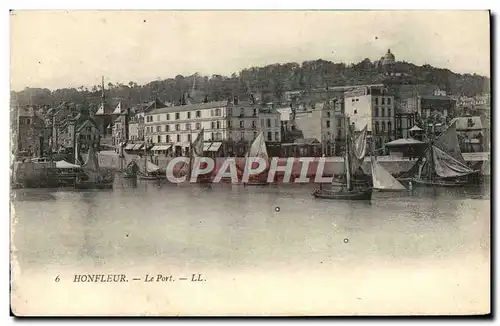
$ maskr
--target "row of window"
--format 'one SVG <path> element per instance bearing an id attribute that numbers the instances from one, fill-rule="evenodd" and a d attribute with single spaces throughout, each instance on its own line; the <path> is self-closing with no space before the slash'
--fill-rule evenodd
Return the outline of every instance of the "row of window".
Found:
<path id="1" fill-rule="evenodd" d="M 181 142 L 183 137 L 179 134 L 178 134 L 174 136 L 168 135 L 155 135 L 151 136 L 151 139 L 153 143 L 162 143 Z M 220 132 L 215 132 L 211 133 L 211 140 L 222 140 L 222 133 Z M 191 141 L 196 137 L 191 134 L 188 134 L 187 137 L 187 141 Z"/>
<path id="2" fill-rule="evenodd" d="M 161 117 L 165 115 L 165 120 L 171 120 L 171 118 L 173 118 L 172 120 L 179 120 L 181 119 L 181 115 L 180 111 L 175 113 L 167 113 L 163 115 L 162 114 L 152 115 L 146 116 L 146 122 L 161 121 Z M 193 116 L 197 118 L 201 118 L 201 111 L 198 110 L 193 113 L 189 111 L 185 112 L 186 116 L 186 119 L 190 119 L 194 117 Z M 216 113 L 216 116 L 221 116 L 221 110 L 219 109 L 214 109 L 216 110 L 212 110 L 212 115 L 213 117 Z"/>
<path id="3" fill-rule="evenodd" d="M 388 98 L 382 97 L 381 100 L 381 104 L 383 105 L 385 104 L 390 105 L 391 103 L 391 99 L 389 96 Z M 378 105 L 379 103 L 379 99 L 377 96 L 375 99 L 375 105 Z"/>
<path id="4" fill-rule="evenodd" d="M 375 106 L 373 110 L 373 116 L 376 117 L 383 117 L 387 116 L 388 117 L 392 117 L 392 111 L 390 107 L 388 107 L 384 109 L 384 107 L 379 107 Z M 385 114 L 386 112 L 387 114 L 387 115 Z"/>
<path id="5" fill-rule="evenodd" d="M 384 132 L 386 131 L 386 125 L 385 121 L 382 121 L 379 126 L 379 122 L 377 121 L 375 121 L 375 133 L 379 133 L 380 128 L 379 127 L 381 124 L 381 131 Z M 390 133 L 392 132 L 392 125 L 391 121 L 388 121 L 387 124 L 387 132 Z"/>
<path id="6" fill-rule="evenodd" d="M 162 125 L 152 126 L 146 126 L 146 132 L 150 133 L 154 132 L 158 132 L 181 131 L 181 124 L 177 124 L 173 125 L 168 125 L 160 126 Z M 220 129 L 224 127 L 222 121 L 211 121 L 211 129 Z M 261 119 L 261 127 L 272 128 L 272 119 Z M 186 123 L 183 130 L 193 130 L 193 125 L 190 123 Z M 201 130 L 202 126 L 200 122 L 194 124 L 195 130 Z M 239 124 L 239 128 L 245 128 L 245 121 L 240 119 Z M 257 122 L 252 120 L 251 128 L 256 129 L 257 127 Z M 227 121 L 227 125 L 228 129 L 233 128 L 232 121 Z M 275 127 L 280 127 L 280 120 L 276 119 L 275 122 Z"/>
<path id="7" fill-rule="evenodd" d="M 151 141 L 154 143 L 162 143 L 181 142 L 183 137 L 179 134 L 175 135 L 155 135 L 151 136 Z M 280 141 L 280 137 L 279 132 L 274 132 L 274 140 L 272 132 L 267 132 L 267 141 Z M 223 137 L 221 132 L 212 132 L 210 140 L 215 141 L 222 141 Z M 235 140 L 245 140 L 245 132 L 240 132 Z M 196 137 L 189 133 L 187 136 L 187 141 L 192 141 Z M 253 140 L 258 136 L 258 132 L 253 132 Z M 228 140 L 233 140 L 230 132 L 228 136 Z"/>
<path id="8" fill-rule="evenodd" d="M 162 115 L 166 121 L 173 120 L 181 120 L 181 115 L 180 111 L 175 113 L 171 113 L 152 115 L 146 116 L 146 122 L 162 121 Z M 192 112 L 188 111 L 182 115 L 187 119 L 192 119 L 193 117 L 197 118 L 201 118 L 201 110 Z M 222 110 L 219 108 L 210 110 L 210 117 L 218 117 L 222 116 Z M 233 116 L 233 108 L 227 108 L 227 116 Z M 245 115 L 245 108 L 240 108 L 239 113 L 240 117 Z M 258 111 L 255 107 L 253 110 L 253 116 L 257 116 Z"/>
<path id="9" fill-rule="evenodd" d="M 233 108 L 227 108 L 227 116 L 232 116 L 233 114 Z M 244 108 L 240 108 L 239 113 L 240 116 L 244 116 L 245 114 L 245 110 Z M 258 113 L 256 108 L 254 108 L 253 111 L 252 115 L 255 116 L 257 116 L 257 112 Z"/>
<path id="10" fill-rule="evenodd" d="M 383 105 L 385 104 L 390 105 L 391 103 L 391 99 L 390 97 L 384 98 L 386 97 L 382 97 L 381 100 L 381 104 Z M 375 104 L 378 105 L 379 103 L 379 98 L 377 97 L 375 97 Z M 359 102 L 359 98 L 352 98 L 352 102 Z"/>

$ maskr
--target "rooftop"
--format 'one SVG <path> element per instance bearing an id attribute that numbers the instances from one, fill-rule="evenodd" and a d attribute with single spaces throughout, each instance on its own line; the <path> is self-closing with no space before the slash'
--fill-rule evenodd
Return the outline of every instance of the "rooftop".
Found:
<path id="1" fill-rule="evenodd" d="M 386 143 L 385 146 L 390 147 L 404 146 L 413 145 L 422 145 L 427 144 L 423 142 L 412 138 L 402 138 Z"/>
<path id="2" fill-rule="evenodd" d="M 190 111 L 200 110 L 207 109 L 224 107 L 228 105 L 228 101 L 219 101 L 215 102 L 199 103 L 194 104 L 190 104 L 181 106 L 177 106 L 167 107 L 156 109 L 149 112 L 149 114 L 153 114 L 170 113 Z"/>
<path id="3" fill-rule="evenodd" d="M 458 117 L 453 119 L 450 123 L 451 126 L 454 123 L 456 123 L 456 129 L 460 131 L 471 130 L 480 130 L 484 128 L 484 123 L 480 116 L 472 116 L 468 117 Z"/>

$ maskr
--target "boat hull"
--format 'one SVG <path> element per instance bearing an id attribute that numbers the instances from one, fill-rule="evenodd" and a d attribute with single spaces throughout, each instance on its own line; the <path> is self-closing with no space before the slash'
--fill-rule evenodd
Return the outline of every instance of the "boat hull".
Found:
<path id="1" fill-rule="evenodd" d="M 256 181 L 250 181 L 246 183 L 244 183 L 244 186 L 266 186 L 270 184 L 268 182 Z"/>
<path id="2" fill-rule="evenodd" d="M 366 189 L 349 191 L 341 191 L 337 192 L 329 190 L 316 190 L 312 195 L 317 198 L 337 200 L 363 200 L 367 201 L 371 200 L 373 190 L 370 188 Z"/>
<path id="3" fill-rule="evenodd" d="M 99 183 L 89 182 L 85 182 L 83 183 L 76 183 L 75 186 L 76 189 L 82 189 L 86 190 L 95 189 L 101 190 L 108 189 L 113 189 L 113 183 Z"/>
<path id="4" fill-rule="evenodd" d="M 412 185 L 418 186 L 433 187 L 443 187 L 454 188 L 463 187 L 469 185 L 465 182 L 454 182 L 438 180 L 437 181 L 433 181 L 422 179 L 411 179 Z"/>
<path id="5" fill-rule="evenodd" d="M 135 175 L 123 175 L 123 178 L 128 179 L 135 179 L 138 177 Z"/>
<path id="6" fill-rule="evenodd" d="M 375 191 L 380 192 L 404 192 L 409 190 L 407 189 L 384 189 L 374 188 Z"/>

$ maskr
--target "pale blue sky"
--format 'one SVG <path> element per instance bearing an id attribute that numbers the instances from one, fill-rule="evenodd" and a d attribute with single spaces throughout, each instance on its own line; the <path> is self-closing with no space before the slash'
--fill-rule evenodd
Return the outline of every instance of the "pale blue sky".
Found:
<path id="1" fill-rule="evenodd" d="M 369 11 L 281 11 L 254 12 L 236 11 L 183 11 L 69 11 L 16 11 L 11 17 L 11 76 L 12 88 L 18 90 L 27 86 L 54 88 L 98 85 L 103 74 L 108 81 L 127 83 L 132 80 L 140 84 L 160 78 L 165 79 L 179 74 L 188 75 L 198 72 L 203 75 L 220 74 L 228 75 L 245 68 L 275 63 L 298 62 L 320 58 L 336 62 L 357 62 L 367 57 L 375 61 L 390 48 L 398 60 L 404 60 L 420 65 L 425 63 L 463 73 L 476 73 L 489 76 L 490 64 L 489 14 L 485 11 L 436 11 L 432 12 L 392 11 L 379 12 Z"/>

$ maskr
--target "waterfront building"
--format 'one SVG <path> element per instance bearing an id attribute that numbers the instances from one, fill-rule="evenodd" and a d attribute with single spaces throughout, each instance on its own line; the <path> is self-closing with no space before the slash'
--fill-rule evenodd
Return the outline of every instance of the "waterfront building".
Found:
<path id="1" fill-rule="evenodd" d="M 408 98 L 402 100 L 402 108 L 404 112 L 410 112 L 417 113 L 422 119 L 428 118 L 432 116 L 436 116 L 440 117 L 444 119 L 455 116 L 455 107 L 456 101 L 452 98 L 448 96 L 444 95 L 419 95 Z"/>
<path id="2" fill-rule="evenodd" d="M 416 124 L 416 113 L 412 112 L 395 112 L 395 139 L 402 138 L 408 138 L 412 137 L 411 130 Z"/>
<path id="3" fill-rule="evenodd" d="M 33 157 L 38 157 L 42 156 L 46 147 L 48 141 L 47 137 L 44 137 L 45 125 L 44 117 L 31 106 L 24 108 L 19 106 L 15 100 L 10 104 L 15 106 L 11 109 L 17 111 L 16 128 L 15 143 L 16 153 L 23 153 L 27 156 Z"/>
<path id="4" fill-rule="evenodd" d="M 128 126 L 128 141 L 145 141 L 145 116 L 147 113 L 157 109 L 165 108 L 168 106 L 158 99 L 151 101 L 146 101 L 132 107 L 128 114 L 130 117 L 130 122 Z"/>
<path id="5" fill-rule="evenodd" d="M 114 107 L 107 101 L 105 96 L 104 81 L 104 77 L 102 77 L 101 94 L 101 100 L 97 110 L 94 114 L 94 118 L 100 132 L 103 137 L 106 138 L 112 137 L 112 132 L 114 117 L 114 111 L 115 107 Z"/>
<path id="6" fill-rule="evenodd" d="M 295 112 L 295 117 L 294 126 L 303 133 L 303 139 L 309 139 L 308 143 L 312 143 L 312 139 L 316 139 L 321 145 L 321 153 L 327 155 L 332 155 L 334 148 L 334 143 L 336 131 L 334 109 L 329 102 L 320 102 L 315 104 L 312 106 L 300 105 Z"/>
<path id="7" fill-rule="evenodd" d="M 463 153 L 474 152 L 485 152 L 489 151 L 490 133 L 489 127 L 487 124 L 486 119 L 480 116 L 466 116 L 454 118 L 451 122 L 455 124 L 459 141 L 460 148 Z"/>
<path id="8" fill-rule="evenodd" d="M 154 144 L 172 145 L 172 151 L 176 156 L 185 155 L 188 151 L 191 142 L 201 130 L 204 130 L 204 138 L 206 142 L 207 151 L 224 153 L 229 156 L 234 155 L 244 155 L 249 145 L 257 136 L 259 131 L 263 131 L 271 142 L 280 141 L 281 137 L 279 114 L 275 109 L 263 108 L 256 104 L 248 102 L 240 102 L 237 98 L 227 101 L 206 102 L 161 108 L 145 113 L 145 141 Z M 261 124 L 261 117 L 264 121 L 264 125 Z"/>
<path id="9" fill-rule="evenodd" d="M 383 148 L 384 144 L 394 140 L 394 96 L 389 93 L 382 87 L 360 87 L 344 93 L 344 109 L 345 113 L 350 119 L 350 123 L 354 125 L 355 129 L 359 131 L 366 125 L 374 140 L 376 148 Z"/>

